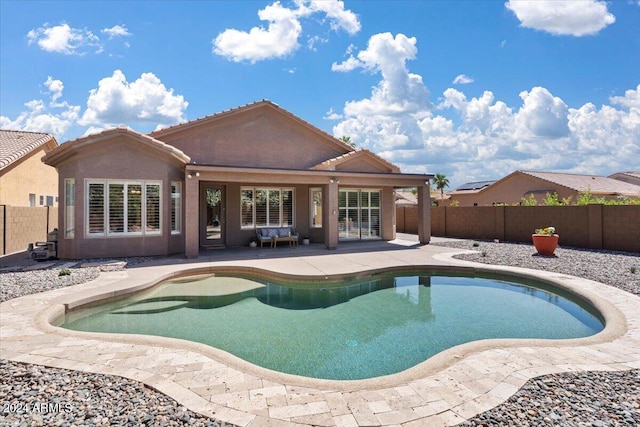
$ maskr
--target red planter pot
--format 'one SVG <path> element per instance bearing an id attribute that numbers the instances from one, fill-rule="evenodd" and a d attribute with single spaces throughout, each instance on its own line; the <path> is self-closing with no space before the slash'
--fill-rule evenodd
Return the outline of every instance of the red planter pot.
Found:
<path id="1" fill-rule="evenodd" d="M 555 254 L 554 252 L 558 245 L 559 235 L 555 234 L 551 235 L 539 234 L 533 234 L 532 237 L 533 243 L 535 248 L 540 255 L 550 256 Z"/>

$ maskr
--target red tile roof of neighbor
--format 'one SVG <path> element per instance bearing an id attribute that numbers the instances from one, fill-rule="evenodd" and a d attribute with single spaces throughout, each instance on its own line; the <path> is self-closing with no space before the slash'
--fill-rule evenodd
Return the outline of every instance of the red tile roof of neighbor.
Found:
<path id="1" fill-rule="evenodd" d="M 22 131 L 10 130 L 0 130 L 0 171 L 42 146 L 48 143 L 50 148 L 54 148 L 58 144 L 52 135 L 44 133 Z"/>
<path id="2" fill-rule="evenodd" d="M 579 192 L 584 192 L 588 191 L 596 195 L 619 195 L 636 196 L 640 195 L 640 186 L 611 178 L 594 175 L 584 175 L 564 173 L 528 171 L 517 171 L 519 172 L 528 175 L 569 188 Z"/>

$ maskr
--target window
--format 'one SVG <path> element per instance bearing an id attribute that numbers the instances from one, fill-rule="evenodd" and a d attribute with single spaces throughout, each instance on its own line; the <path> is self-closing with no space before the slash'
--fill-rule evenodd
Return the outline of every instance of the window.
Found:
<path id="1" fill-rule="evenodd" d="M 53 206 L 53 202 L 54 198 L 55 197 L 47 195 L 49 196 L 46 196 L 46 205 L 49 206 Z"/>
<path id="2" fill-rule="evenodd" d="M 171 187 L 171 234 L 179 234 L 181 231 L 181 217 L 182 207 L 181 203 L 182 195 L 182 182 L 172 182 Z"/>
<path id="3" fill-rule="evenodd" d="M 242 228 L 251 228 L 273 226 L 294 226 L 294 194 L 293 189 L 273 188 L 241 188 L 241 224 Z"/>
<path id="4" fill-rule="evenodd" d="M 44 197 L 45 196 L 41 195 L 39 197 L 39 202 L 40 206 L 43 206 L 44 204 Z"/>
<path id="5" fill-rule="evenodd" d="M 310 227 L 315 228 L 322 228 L 322 214 L 323 210 L 322 197 L 322 190 L 319 188 L 311 188 L 310 191 Z"/>
<path id="6" fill-rule="evenodd" d="M 145 202 L 146 210 L 146 234 L 161 234 L 161 223 L 160 184 L 146 184 L 146 204 Z"/>
<path id="7" fill-rule="evenodd" d="M 161 187 L 160 183 L 145 182 L 100 181 L 92 180 L 87 183 L 87 215 L 86 224 L 88 236 L 149 235 L 161 235 Z"/>
<path id="8" fill-rule="evenodd" d="M 241 189 L 241 228 L 255 228 L 254 209 L 255 204 L 254 195 L 254 189 Z"/>
<path id="9" fill-rule="evenodd" d="M 35 207 L 36 205 L 36 194 L 30 193 L 29 196 L 29 206 L 31 207 Z"/>
<path id="10" fill-rule="evenodd" d="M 105 183 L 94 183 L 90 182 L 88 185 L 87 196 L 87 217 L 86 226 L 88 235 L 103 235 L 105 232 Z"/>
<path id="11" fill-rule="evenodd" d="M 339 239 L 366 239 L 379 238 L 380 234 L 380 203 L 381 199 L 379 190 L 350 189 L 348 190 L 340 190 L 338 202 L 339 204 Z"/>
<path id="12" fill-rule="evenodd" d="M 65 179 L 64 196 L 65 203 L 64 208 L 64 238 L 74 238 L 75 224 L 75 180 L 71 178 L 72 179 Z"/>

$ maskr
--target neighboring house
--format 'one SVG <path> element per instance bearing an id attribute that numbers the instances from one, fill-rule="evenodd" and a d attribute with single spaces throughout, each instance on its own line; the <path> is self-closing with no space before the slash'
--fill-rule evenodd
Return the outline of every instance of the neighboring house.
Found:
<path id="1" fill-rule="evenodd" d="M 246 245 L 259 229 L 267 227 L 294 227 L 299 234 L 333 249 L 342 241 L 375 239 L 390 240 L 395 238 L 395 189 L 418 187 L 419 237 L 423 244 L 430 240 L 429 181 L 432 175 L 402 174 L 396 166 L 367 150 L 355 149 L 269 101 L 264 100 L 154 132 L 147 135 L 125 128 L 112 129 L 65 143 L 47 155 L 43 162 L 58 168 L 61 200 L 65 201 L 59 221 L 59 256 L 65 258 L 184 254 L 189 257 L 197 257 L 201 248 Z"/>
<path id="2" fill-rule="evenodd" d="M 414 207 L 418 204 L 416 195 L 409 191 L 396 191 L 395 193 L 396 207 Z M 433 197 L 433 194 L 430 195 Z"/>
<path id="3" fill-rule="evenodd" d="M 41 160 L 46 154 L 58 146 L 54 137 L 46 133 L 42 133 L 8 130 L 0 130 L 0 205 L 21 206 L 58 206 L 58 175 L 55 168 L 44 164 Z"/>
<path id="4" fill-rule="evenodd" d="M 448 198 L 448 204 L 449 206 L 452 200 L 456 200 L 462 206 L 471 206 L 478 205 L 475 199 L 477 194 L 497 181 L 492 181 L 481 181 L 465 183 L 453 190 L 445 193 L 445 197 Z"/>
<path id="5" fill-rule="evenodd" d="M 618 180 L 636 185 L 640 186 L 640 172 L 638 171 L 632 172 L 634 171 L 629 171 L 631 172 L 626 172 L 616 173 L 612 175 L 608 177 L 614 179 Z"/>
<path id="6" fill-rule="evenodd" d="M 612 178 L 592 175 L 584 175 L 564 173 L 528 171 L 516 171 L 496 182 L 488 182 L 488 185 L 466 185 L 464 190 L 459 188 L 449 193 L 451 200 L 457 200 L 460 206 L 483 206 L 501 204 L 513 205 L 521 202 L 522 198 L 528 199 L 532 194 L 538 203 L 543 203 L 547 193 L 557 193 L 559 200 L 570 198 L 571 202 L 575 203 L 580 195 L 590 192 L 593 197 L 602 197 L 606 199 L 615 199 L 621 197 L 640 197 L 640 186 Z"/>

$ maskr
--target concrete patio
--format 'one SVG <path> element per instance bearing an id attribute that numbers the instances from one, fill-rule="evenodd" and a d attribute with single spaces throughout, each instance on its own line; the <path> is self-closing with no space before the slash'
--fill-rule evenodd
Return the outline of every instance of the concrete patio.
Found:
<path id="1" fill-rule="evenodd" d="M 531 378 L 545 374 L 579 370 L 628 370 L 640 367 L 640 298 L 616 288 L 567 275 L 508 267 L 492 267 L 452 259 L 452 255 L 461 251 L 432 245 L 420 246 L 406 236 L 392 242 L 344 243 L 334 252 L 315 246 L 254 249 L 242 248 L 203 252 L 197 260 L 174 258 L 153 261 L 123 271 L 105 272 L 92 282 L 9 300 L 0 305 L 0 358 L 61 368 L 118 375 L 140 381 L 175 399 L 193 411 L 241 426 L 286 426 L 303 425 L 348 426 L 396 425 L 435 426 L 453 425 L 503 402 Z M 279 273 L 321 277 L 391 267 L 413 265 L 457 266 L 516 273 L 543 279 L 580 294 L 600 311 L 606 320 L 606 329 L 593 337 L 560 341 L 538 340 L 487 340 L 454 347 L 413 368 L 395 375 L 356 381 L 330 381 L 292 376 L 263 369 L 205 345 L 167 338 L 73 332 L 50 325 L 66 309 L 105 297 L 124 294 L 187 270 L 229 266 L 251 267 Z"/>

